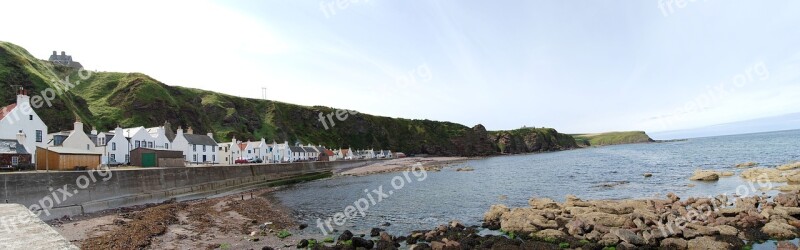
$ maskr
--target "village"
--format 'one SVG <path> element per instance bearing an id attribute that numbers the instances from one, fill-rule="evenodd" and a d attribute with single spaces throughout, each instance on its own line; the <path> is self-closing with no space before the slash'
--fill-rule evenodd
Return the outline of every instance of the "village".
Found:
<path id="1" fill-rule="evenodd" d="M 302 162 L 397 158 L 405 155 L 384 149 L 377 150 L 371 149 L 353 150 L 346 148 L 335 149 L 310 143 L 269 142 L 263 138 L 258 141 L 243 141 L 232 138 L 230 142 L 219 142 L 215 140 L 213 133 L 195 134 L 190 126 L 184 130 L 180 125 L 173 131 L 171 124 L 165 121 L 161 126 L 149 127 L 142 126 L 125 128 L 117 127 L 110 131 L 99 131 L 92 127 L 88 134 L 79 118 L 75 120 L 73 130 L 48 133 L 48 127 L 32 108 L 31 99 L 27 90 L 20 88 L 16 94 L 16 102 L 3 107 L 0 111 L 0 170 L 83 170 L 96 169 L 102 166 L 117 167 L 121 166 L 138 167 L 187 167 L 244 164 L 270 164 Z M 80 67 L 80 63 L 74 62 L 71 57 L 63 52 L 59 55 L 54 51 L 49 61 L 55 64 L 73 67 Z"/>

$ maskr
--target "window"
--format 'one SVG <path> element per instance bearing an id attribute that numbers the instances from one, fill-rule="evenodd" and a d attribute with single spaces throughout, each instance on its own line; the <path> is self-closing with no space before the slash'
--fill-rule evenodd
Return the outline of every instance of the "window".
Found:
<path id="1" fill-rule="evenodd" d="M 164 143 L 164 147 L 165 149 L 169 149 L 169 147 L 168 143 Z"/>
<path id="2" fill-rule="evenodd" d="M 86 146 L 86 150 L 90 150 L 90 146 L 88 143 Z"/>
<path id="3" fill-rule="evenodd" d="M 17 166 L 19 163 L 19 157 L 17 156 L 12 156 L 12 164 L 13 166 Z"/>
<path id="4" fill-rule="evenodd" d="M 203 145 L 202 148 L 203 152 L 206 152 L 206 145 Z"/>
<path id="5" fill-rule="evenodd" d="M 116 143 L 114 142 L 112 142 L 112 150 L 116 150 Z"/>
<path id="6" fill-rule="evenodd" d="M 33 115 L 29 115 L 29 120 L 33 120 Z"/>
<path id="7" fill-rule="evenodd" d="M 140 146 L 140 141 L 136 140 L 138 141 L 135 141 L 135 148 L 139 148 Z"/>
<path id="8" fill-rule="evenodd" d="M 197 162 L 197 155 L 195 155 L 197 154 L 193 155 L 193 161 L 196 162 Z"/>
<path id="9" fill-rule="evenodd" d="M 116 154 L 111 154 L 110 157 L 110 162 L 116 162 L 115 155 Z"/>
<path id="10" fill-rule="evenodd" d="M 193 151 L 196 152 L 197 150 L 197 149 L 196 145 L 192 145 L 193 147 Z"/>
<path id="11" fill-rule="evenodd" d="M 212 162 L 216 162 L 216 160 L 215 155 L 212 155 Z"/>
<path id="12" fill-rule="evenodd" d="M 251 152 L 251 150 L 248 150 L 247 153 L 250 154 Z"/>
<path id="13" fill-rule="evenodd" d="M 153 142 L 148 142 L 148 146 L 149 148 L 153 148 Z"/>
<path id="14" fill-rule="evenodd" d="M 127 154 L 125 156 L 125 163 L 129 163 L 130 161 L 130 156 L 131 155 Z"/>
<path id="15" fill-rule="evenodd" d="M 212 147 L 214 146 L 210 147 L 212 148 L 212 152 L 215 152 L 216 151 L 216 147 Z"/>
<path id="16" fill-rule="evenodd" d="M 42 142 L 43 140 L 43 131 L 41 130 L 36 130 L 36 142 Z"/>

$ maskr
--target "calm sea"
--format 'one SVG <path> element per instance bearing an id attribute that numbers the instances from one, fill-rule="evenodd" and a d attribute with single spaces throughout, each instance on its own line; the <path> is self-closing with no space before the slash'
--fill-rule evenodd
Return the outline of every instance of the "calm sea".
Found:
<path id="1" fill-rule="evenodd" d="M 325 220 L 361 199 L 370 199 L 364 189 L 369 190 L 376 205 L 370 203 L 363 216 L 348 220 L 341 226 L 332 225 L 340 231 L 346 229 L 356 232 L 365 232 L 386 222 L 392 223 L 386 229 L 391 233 L 407 233 L 412 230 L 429 229 L 455 219 L 470 225 L 480 225 L 483 214 L 493 204 L 501 203 L 511 207 L 527 206 L 527 200 L 532 197 L 548 197 L 561 202 L 568 193 L 583 199 L 615 199 L 661 197 L 672 191 L 682 197 L 755 192 L 763 184 L 743 182 L 738 175 L 741 170 L 732 167 L 738 163 L 753 161 L 769 167 L 800 160 L 800 130 L 788 131 L 692 139 L 676 142 L 609 146 L 548 153 L 494 157 L 470 161 L 438 172 L 427 172 L 424 179 L 413 174 L 392 173 L 359 177 L 337 177 L 294 185 L 272 194 L 284 205 L 295 210 L 295 216 L 309 225 L 309 230 L 320 232 L 316 227 L 318 218 Z M 719 182 L 695 182 L 687 180 L 695 169 L 706 169 L 734 171 L 738 176 L 722 178 Z M 455 167 L 474 167 L 472 172 L 456 172 Z M 378 202 L 378 195 L 372 191 L 381 188 L 385 196 Z M 644 178 L 643 173 L 653 173 L 651 178 Z"/>

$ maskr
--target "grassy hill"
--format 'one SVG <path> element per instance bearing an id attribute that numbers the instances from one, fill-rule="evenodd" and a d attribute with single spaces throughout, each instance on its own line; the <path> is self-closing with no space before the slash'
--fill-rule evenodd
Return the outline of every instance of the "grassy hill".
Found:
<path id="1" fill-rule="evenodd" d="M 654 142 L 644 131 L 626 131 L 624 132 L 612 132 L 592 134 L 583 134 L 571 135 L 580 146 L 598 146 L 611 145 L 624 144 L 639 143 Z"/>
<path id="2" fill-rule="evenodd" d="M 311 107 L 266 100 L 244 98 L 203 90 L 167 85 L 142 73 L 92 72 L 87 79 L 82 79 L 87 73 L 34 58 L 25 49 L 6 42 L 0 42 L 0 86 L 6 86 L 7 91 L 0 91 L 0 104 L 5 105 L 15 102 L 14 86 L 20 86 L 30 91 L 30 96 L 42 95 L 43 91 L 63 86 L 58 81 L 69 78 L 74 87 L 58 95 L 50 104 L 36 109 L 51 131 L 70 130 L 76 118 L 102 131 L 110 130 L 118 125 L 123 127 L 140 126 L 158 126 L 167 121 L 171 123 L 173 128 L 190 126 L 198 133 L 212 132 L 217 141 L 228 141 L 233 137 L 244 140 L 258 140 L 264 137 L 267 141 L 313 143 L 335 148 L 342 147 L 388 149 L 414 154 L 478 156 L 498 154 L 501 150 L 497 143 L 514 148 L 513 152 L 549 151 L 575 147 L 575 141 L 568 135 L 561 134 L 553 129 L 539 129 L 526 132 L 505 131 L 489 132 L 481 125 L 470 127 L 455 123 L 426 120 L 416 120 L 359 114 L 350 117 L 328 130 L 318 121 L 320 112 L 326 114 L 336 111 L 329 107 L 315 106 Z"/>

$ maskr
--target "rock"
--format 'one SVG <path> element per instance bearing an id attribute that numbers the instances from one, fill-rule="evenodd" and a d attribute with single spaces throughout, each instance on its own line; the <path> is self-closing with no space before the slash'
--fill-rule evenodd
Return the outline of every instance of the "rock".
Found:
<path id="1" fill-rule="evenodd" d="M 744 163 L 740 163 L 735 165 L 736 168 L 746 168 L 753 167 L 758 165 L 758 163 L 754 162 L 746 162 Z"/>
<path id="2" fill-rule="evenodd" d="M 603 246 L 612 246 L 617 245 L 618 242 L 619 244 L 619 238 L 615 235 L 610 233 L 606 233 L 608 234 L 603 235 L 600 241 L 597 242 Z"/>
<path id="3" fill-rule="evenodd" d="M 549 198 L 531 198 L 528 202 L 531 207 L 535 209 L 559 209 L 559 207 L 557 203 L 553 200 Z"/>
<path id="4" fill-rule="evenodd" d="M 349 230 L 345 230 L 338 238 L 338 241 L 343 242 L 343 241 L 347 241 L 352 239 L 354 235 Z"/>
<path id="5" fill-rule="evenodd" d="M 372 228 L 370 232 L 370 236 L 372 237 L 376 237 L 380 235 L 380 232 L 384 231 L 382 230 L 384 229 L 376 228 Z"/>
<path id="6" fill-rule="evenodd" d="M 666 238 L 661 241 L 660 245 L 662 249 L 668 249 L 683 250 L 687 249 L 689 243 L 685 240 L 680 238 Z"/>
<path id="7" fill-rule="evenodd" d="M 771 182 L 786 182 L 787 178 L 784 176 L 784 172 L 780 170 L 773 168 L 752 168 L 743 171 L 740 175 L 744 179 L 752 181 Z"/>
<path id="8" fill-rule="evenodd" d="M 735 249 L 733 245 L 725 242 L 717 241 L 712 237 L 704 236 L 706 237 L 701 237 L 689 240 L 687 245 L 688 249 L 695 249 L 716 250 L 720 250 Z"/>
<path id="9" fill-rule="evenodd" d="M 640 236 L 633 232 L 629 230 L 625 229 L 612 229 L 611 232 L 613 234 L 623 241 L 634 245 L 644 245 L 647 243 L 646 242 L 642 236 Z"/>
<path id="10" fill-rule="evenodd" d="M 715 181 L 719 180 L 719 175 L 717 172 L 713 171 L 704 170 L 700 170 L 694 172 L 693 176 L 690 177 L 690 180 L 697 181 Z"/>
<path id="11" fill-rule="evenodd" d="M 380 225 L 380 226 L 384 227 L 388 227 L 392 225 L 391 224 L 390 222 L 385 222 Z"/>
<path id="12" fill-rule="evenodd" d="M 768 235 L 772 238 L 777 239 L 793 239 L 798 237 L 797 230 L 796 228 L 786 223 L 774 220 L 769 222 L 762 228 L 762 232 Z"/>
<path id="13" fill-rule="evenodd" d="M 298 249 L 303 248 L 307 248 L 309 244 L 309 241 L 306 239 L 302 239 L 296 246 Z"/>
<path id="14" fill-rule="evenodd" d="M 570 235 L 575 236 L 583 235 L 585 231 L 584 228 L 586 225 L 582 220 L 578 219 L 575 219 L 566 224 L 567 231 Z"/>
<path id="15" fill-rule="evenodd" d="M 790 170 L 798 168 L 800 168 L 800 162 L 795 162 L 793 163 L 785 164 L 777 167 L 778 170 L 787 171 L 785 170 Z"/>
<path id="16" fill-rule="evenodd" d="M 745 212 L 745 209 L 739 208 L 722 208 L 720 209 L 719 210 L 719 214 L 722 214 L 723 216 L 730 217 L 734 217 L 739 214 Z"/>
<path id="17" fill-rule="evenodd" d="M 585 237 L 587 240 L 594 241 L 599 241 L 602 237 L 603 236 L 599 231 L 595 230 L 586 234 Z"/>
<path id="18" fill-rule="evenodd" d="M 556 238 L 558 239 L 563 238 L 567 235 L 563 232 L 558 230 L 552 229 L 546 229 L 535 233 L 536 236 L 542 239 L 552 238 Z"/>
<path id="19" fill-rule="evenodd" d="M 727 225 L 720 225 L 715 227 L 719 232 L 719 234 L 727 236 L 734 236 L 738 235 L 739 231 L 739 230 L 734 227 Z"/>
<path id="20" fill-rule="evenodd" d="M 668 193 L 667 196 L 668 199 L 670 199 L 670 202 L 673 203 L 678 201 L 681 199 L 678 196 L 673 193 Z"/>
<path id="21" fill-rule="evenodd" d="M 457 168 L 456 171 L 461 172 L 473 171 L 475 170 L 471 167 L 464 167 L 462 168 Z"/>
<path id="22" fill-rule="evenodd" d="M 457 220 L 454 220 L 450 222 L 450 228 L 457 229 L 462 229 L 466 228 L 461 222 Z"/>
<path id="23" fill-rule="evenodd" d="M 632 213 L 634 209 L 633 207 L 622 206 L 622 205 L 611 203 L 606 203 L 606 204 L 598 206 L 597 209 L 601 212 L 612 214 L 620 215 Z"/>
<path id="24" fill-rule="evenodd" d="M 409 246 L 409 250 L 428 250 L 432 249 L 430 246 L 424 243 L 418 243 Z"/>
<path id="25" fill-rule="evenodd" d="M 300 224 L 298 228 L 300 229 L 298 230 L 302 230 L 308 227 L 308 224 Z"/>
<path id="26" fill-rule="evenodd" d="M 392 242 L 394 241 L 391 235 L 390 235 L 386 232 L 385 231 L 381 231 L 379 235 L 380 240 L 383 241 Z"/>
<path id="27" fill-rule="evenodd" d="M 448 229 L 447 226 L 443 225 L 439 225 L 437 228 L 437 232 L 438 231 L 442 233 L 446 233 Z"/>
<path id="28" fill-rule="evenodd" d="M 780 193 L 782 194 L 779 194 L 773 199 L 775 203 L 776 203 L 782 206 L 789 207 L 798 207 L 799 203 L 798 202 L 798 195 L 794 193 L 788 193 L 790 194 L 784 193 Z"/>
<path id="29" fill-rule="evenodd" d="M 651 177 L 654 175 L 651 173 L 644 173 L 643 176 L 646 178 Z"/>
<path id="30" fill-rule="evenodd" d="M 443 250 L 445 248 L 446 244 L 442 242 L 438 241 L 434 241 L 432 242 L 431 243 L 431 248 L 434 250 Z"/>
<path id="31" fill-rule="evenodd" d="M 484 221 L 499 221 L 501 217 L 504 213 L 510 212 L 510 210 L 507 206 L 500 204 L 495 204 L 497 205 L 492 205 L 489 210 L 484 215 Z"/>
<path id="32" fill-rule="evenodd" d="M 719 174 L 723 177 L 727 177 L 734 176 L 735 174 L 734 172 L 730 171 L 724 171 Z"/>
<path id="33" fill-rule="evenodd" d="M 268 246 L 265 246 L 260 249 L 262 250 L 275 250 L 273 248 Z"/>
<path id="34" fill-rule="evenodd" d="M 781 241 L 777 243 L 776 249 L 779 250 L 797 250 L 798 248 L 799 247 L 792 242 L 790 241 Z"/>
<path id="35" fill-rule="evenodd" d="M 362 247 L 366 249 L 371 249 L 374 247 L 374 243 L 373 241 L 358 237 L 353 237 L 352 240 L 352 244 L 354 248 Z"/>

